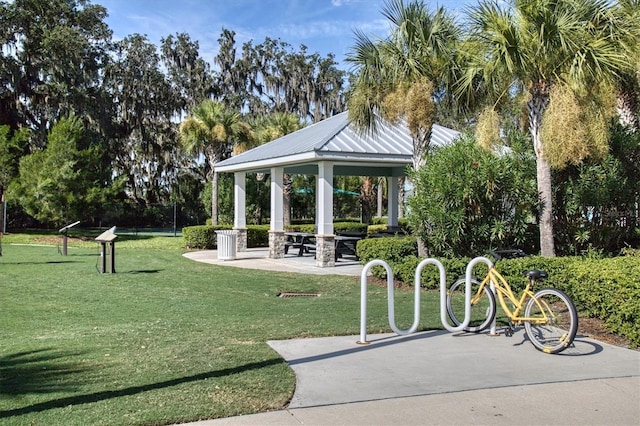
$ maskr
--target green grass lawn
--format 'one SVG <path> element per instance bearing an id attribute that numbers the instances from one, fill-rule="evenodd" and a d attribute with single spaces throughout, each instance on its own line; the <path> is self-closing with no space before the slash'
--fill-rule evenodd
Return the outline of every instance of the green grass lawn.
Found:
<path id="1" fill-rule="evenodd" d="M 181 238 L 120 238 L 116 245 L 116 274 L 99 274 L 99 245 L 92 241 L 69 247 L 68 256 L 62 257 L 55 246 L 11 245 L 35 240 L 14 235 L 4 238 L 0 269 L 0 423 L 10 425 L 99 425 L 166 424 L 260 412 L 283 407 L 294 393 L 295 377 L 285 362 L 265 342 L 269 340 L 359 333 L 360 282 L 358 277 L 302 275 L 251 270 L 197 263 L 182 257 Z M 385 288 L 369 286 L 369 333 L 388 331 Z M 398 291 L 396 298 L 397 326 L 408 329 L 413 317 L 413 292 Z M 440 328 L 436 295 L 423 302 L 422 329 Z M 277 298 L 279 292 L 321 292 L 318 298 Z"/>

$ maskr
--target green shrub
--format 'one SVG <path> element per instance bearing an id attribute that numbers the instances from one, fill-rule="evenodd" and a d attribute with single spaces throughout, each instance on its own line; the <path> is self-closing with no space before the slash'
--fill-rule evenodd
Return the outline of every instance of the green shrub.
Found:
<path id="1" fill-rule="evenodd" d="M 367 232 L 367 225 L 359 222 L 335 222 L 334 225 L 334 233 L 337 234 L 341 232 L 356 232 L 363 233 Z"/>
<path id="2" fill-rule="evenodd" d="M 412 284 L 415 282 L 415 274 L 417 266 L 425 259 L 414 256 L 408 256 L 402 263 L 394 264 L 392 267 L 396 278 L 403 283 Z M 467 265 L 471 259 L 464 258 L 459 259 L 436 259 L 442 263 L 445 270 L 448 287 L 459 278 L 465 275 Z M 427 290 L 440 290 L 440 272 L 438 267 L 431 264 L 427 264 L 422 268 L 420 285 Z M 479 266 L 476 270 L 479 273 L 486 273 L 486 267 Z"/>
<path id="3" fill-rule="evenodd" d="M 285 231 L 290 232 L 302 232 L 311 234 L 315 234 L 316 232 L 316 228 L 315 224 L 311 223 L 305 223 L 307 224 L 300 223 L 298 224 L 294 224 L 285 226 Z"/>
<path id="4" fill-rule="evenodd" d="M 410 226 L 408 221 L 407 218 L 401 217 L 403 218 L 398 218 L 398 225 L 405 233 L 409 234 L 410 232 Z M 386 217 L 374 217 L 372 220 L 372 225 L 383 225 L 386 227 L 388 223 L 388 218 Z"/>
<path id="5" fill-rule="evenodd" d="M 365 264 L 372 260 L 377 259 L 383 260 L 390 265 L 395 275 L 399 267 L 406 259 L 417 256 L 417 242 L 415 238 L 411 237 L 390 237 L 386 238 L 368 238 L 359 241 L 357 245 L 357 254 L 363 264 Z M 376 266 L 371 271 L 374 276 L 383 277 L 386 275 L 384 268 Z"/>
<path id="6" fill-rule="evenodd" d="M 581 311 L 592 317 L 596 317 L 602 319 L 609 330 L 624 336 L 636 347 L 640 346 L 640 281 L 640 260 L 636 257 L 618 257 L 611 259 L 591 259 L 581 260 L 577 258 L 572 262 L 567 263 L 562 279 L 566 283 L 565 290 L 572 298 Z"/>
<path id="7" fill-rule="evenodd" d="M 334 233 L 337 234 L 341 232 L 357 232 L 364 233 L 367 229 L 367 225 L 362 223 L 356 222 L 336 222 L 333 224 L 334 228 Z M 301 232 L 313 234 L 317 233 L 315 224 L 293 224 L 285 227 L 285 231 L 296 232 Z"/>
<path id="8" fill-rule="evenodd" d="M 373 225 L 369 225 L 367 228 L 367 234 L 373 234 L 381 232 L 386 230 L 387 229 L 387 225 L 385 224 L 377 224 Z"/>
<path id="9" fill-rule="evenodd" d="M 535 181 L 535 158 L 528 149 L 521 152 L 514 145 L 498 156 L 481 148 L 472 137 L 465 136 L 454 143 L 436 149 L 431 153 L 425 166 L 412 173 L 410 178 L 414 186 L 414 195 L 408 199 L 410 210 L 409 220 L 430 252 L 442 256 L 452 257 L 473 256 L 494 247 L 524 246 L 531 238 L 529 225 L 532 212 L 536 211 L 538 199 Z"/>
<path id="10" fill-rule="evenodd" d="M 415 238 L 411 237 L 391 237 L 387 238 L 369 238 L 359 241 L 357 247 L 358 256 L 365 263 L 371 260 L 378 259 L 384 260 L 388 263 L 400 263 L 408 256 L 417 256 L 417 242 Z"/>
<path id="11" fill-rule="evenodd" d="M 215 227 L 207 225 L 200 225 L 198 226 L 184 227 L 182 231 L 186 247 L 190 249 L 215 249 L 217 244 L 217 237 L 215 231 L 222 229 L 231 229 L 231 226 L 217 226 Z"/>
<path id="12" fill-rule="evenodd" d="M 371 222 L 373 226 L 374 225 L 386 225 L 388 221 L 389 220 L 385 217 L 373 217 Z"/>
<path id="13" fill-rule="evenodd" d="M 186 248 L 193 249 L 217 249 L 217 239 L 216 230 L 228 230 L 232 229 L 232 225 L 220 225 L 216 226 L 205 225 L 186 227 L 182 230 Z M 249 225 L 247 228 L 247 247 L 263 247 L 268 246 L 268 237 L 269 225 Z"/>
<path id="14" fill-rule="evenodd" d="M 636 257 L 640 257 L 640 249 L 628 248 L 623 248 L 621 251 L 621 255 L 625 256 Z"/>
<path id="15" fill-rule="evenodd" d="M 352 222 L 359 223 L 361 222 L 360 218 L 354 217 L 337 217 L 335 218 L 334 219 L 334 223 L 345 222 Z"/>
<path id="16" fill-rule="evenodd" d="M 563 278 L 566 264 L 571 261 L 570 258 L 553 258 L 537 256 L 529 256 L 527 257 L 512 259 L 505 259 L 498 262 L 496 266 L 497 270 L 505 277 L 514 291 L 519 291 L 523 290 L 526 284 L 525 271 L 535 269 L 544 270 L 548 275 L 548 279 L 540 284 L 540 288 L 545 287 L 555 287 L 567 292 L 566 284 Z M 477 275 L 484 276 L 482 273 Z"/>
<path id="17" fill-rule="evenodd" d="M 268 247 L 269 243 L 269 233 L 270 225 L 247 225 L 247 247 Z"/>
<path id="18" fill-rule="evenodd" d="M 367 235 L 377 234 L 381 233 L 389 235 L 401 236 L 412 235 L 412 233 L 408 229 L 401 227 L 395 228 L 395 226 L 393 230 L 390 230 L 388 225 L 377 224 L 379 225 L 369 225 L 367 228 Z"/>
<path id="19" fill-rule="evenodd" d="M 640 190 L 640 180 L 636 179 L 640 172 L 640 163 L 638 159 L 640 152 L 640 132 L 632 132 L 618 125 L 614 125 L 609 131 L 608 157 L 598 161 L 585 161 L 577 165 L 554 171 L 554 228 L 556 252 L 566 254 L 580 254 L 593 249 L 608 254 L 618 253 L 621 247 L 637 247 L 640 243 L 637 231 L 637 195 Z"/>

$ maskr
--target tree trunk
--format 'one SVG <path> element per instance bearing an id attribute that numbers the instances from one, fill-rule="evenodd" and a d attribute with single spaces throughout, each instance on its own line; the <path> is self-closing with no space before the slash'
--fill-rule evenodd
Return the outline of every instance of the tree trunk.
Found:
<path id="1" fill-rule="evenodd" d="M 551 257 L 555 257 L 554 243 L 553 220 L 552 186 L 551 177 L 551 169 L 546 159 L 542 156 L 537 156 L 537 185 L 541 206 L 539 229 L 540 235 L 540 247 L 542 256 Z"/>
<path id="2" fill-rule="evenodd" d="M 638 128 L 638 119 L 635 112 L 637 111 L 637 98 L 633 90 L 621 90 L 618 91 L 616 99 L 616 107 L 619 117 L 619 121 L 622 126 L 627 128 L 634 133 Z"/>
<path id="3" fill-rule="evenodd" d="M 425 258 L 429 257 L 429 253 L 427 248 L 422 238 L 418 237 L 417 239 L 418 255 L 421 258 Z"/>
<path id="4" fill-rule="evenodd" d="M 529 120 L 529 127 L 533 142 L 536 156 L 537 172 L 537 186 L 541 208 L 539 220 L 540 248 L 542 256 L 551 257 L 555 257 L 553 225 L 553 211 L 551 169 L 549 164 L 545 158 L 543 148 L 540 132 L 543 114 L 549 102 L 548 89 L 545 84 L 538 84 L 532 89 L 531 98 L 527 103 L 528 116 Z"/>
<path id="5" fill-rule="evenodd" d="M 211 209 L 212 215 L 212 225 L 214 226 L 218 225 L 218 211 L 217 207 L 218 193 L 218 173 L 214 171 L 212 179 L 212 211 Z"/>
<path id="6" fill-rule="evenodd" d="M 404 216 L 405 192 L 405 177 L 401 177 L 398 181 L 398 218 L 403 218 Z"/>
<path id="7" fill-rule="evenodd" d="M 378 177 L 377 196 L 377 217 L 382 217 L 383 215 L 383 179 L 385 178 L 380 177 L 379 179 Z"/>
<path id="8" fill-rule="evenodd" d="M 362 222 L 364 223 L 371 224 L 372 220 L 376 207 L 376 196 L 372 177 L 363 177 L 362 184 L 360 190 L 361 191 L 359 199 L 362 209 Z"/>
<path id="9" fill-rule="evenodd" d="M 291 225 L 291 197 L 293 186 L 291 175 L 285 173 L 283 177 L 283 222 L 284 226 Z"/>
<path id="10" fill-rule="evenodd" d="M 215 147 L 210 147 L 208 151 L 206 152 L 206 156 L 209 162 L 211 176 L 212 178 L 212 188 L 211 213 L 212 225 L 214 226 L 218 225 L 218 174 L 216 169 L 216 165 L 220 160 L 221 156 L 217 149 L 219 148 Z"/>

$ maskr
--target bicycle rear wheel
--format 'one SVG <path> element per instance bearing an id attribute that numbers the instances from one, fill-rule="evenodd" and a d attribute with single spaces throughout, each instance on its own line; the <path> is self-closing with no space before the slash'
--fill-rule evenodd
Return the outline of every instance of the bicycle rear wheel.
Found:
<path id="1" fill-rule="evenodd" d="M 468 325 L 464 330 L 470 332 L 479 332 L 489 327 L 496 315 L 496 304 L 495 297 L 488 286 L 484 287 L 482 294 L 476 297 L 480 284 L 477 280 L 471 279 L 471 295 L 472 299 L 471 312 L 471 319 Z M 448 315 L 456 327 L 463 323 L 465 311 L 464 300 L 465 286 L 466 280 L 463 277 L 454 283 L 450 288 L 447 294 L 447 307 Z"/>
<path id="2" fill-rule="evenodd" d="M 529 339 L 536 348 L 546 353 L 556 354 L 566 349 L 574 340 L 578 327 L 578 318 L 576 309 L 571 299 L 562 291 L 550 288 L 540 290 L 534 294 L 534 298 L 530 299 L 525 308 L 525 318 L 541 318 L 546 316 L 548 320 L 544 323 L 525 322 L 524 326 Z"/>

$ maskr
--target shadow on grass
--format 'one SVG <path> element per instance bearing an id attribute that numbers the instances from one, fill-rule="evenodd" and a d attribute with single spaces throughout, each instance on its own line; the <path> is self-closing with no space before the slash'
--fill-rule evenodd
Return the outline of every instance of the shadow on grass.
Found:
<path id="1" fill-rule="evenodd" d="M 41 349 L 32 351 L 6 355 L 0 358 L 0 395 L 9 395 L 14 396 L 31 393 L 72 392 L 78 388 L 77 375 L 88 369 L 72 362 L 61 362 L 61 359 L 81 355 L 77 352 L 66 352 L 53 349 Z"/>
<path id="2" fill-rule="evenodd" d="M 126 271 L 123 273 L 134 274 L 149 274 L 158 273 L 162 271 L 163 270 L 157 269 L 150 269 L 146 270 L 136 270 Z"/>
<path id="3" fill-rule="evenodd" d="M 97 392 L 83 395 L 72 396 L 39 403 L 16 409 L 0 411 L 0 418 L 4 418 L 45 411 L 51 409 L 66 407 L 72 405 L 76 405 L 92 403 L 120 397 L 134 395 L 149 391 L 166 388 L 187 383 L 196 382 L 201 380 L 232 375 L 252 370 L 256 370 L 285 362 L 280 358 L 275 358 L 269 360 L 251 363 L 236 367 L 215 371 L 211 371 L 154 383 L 115 390 Z"/>
<path id="4" fill-rule="evenodd" d="M 29 261 L 7 262 L 2 262 L 3 264 L 18 265 L 35 265 L 56 264 L 78 263 L 80 263 L 80 261 L 68 260 L 61 260 L 57 261 Z"/>

